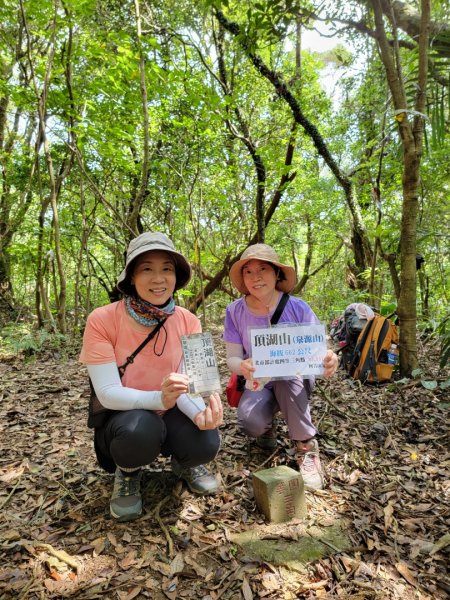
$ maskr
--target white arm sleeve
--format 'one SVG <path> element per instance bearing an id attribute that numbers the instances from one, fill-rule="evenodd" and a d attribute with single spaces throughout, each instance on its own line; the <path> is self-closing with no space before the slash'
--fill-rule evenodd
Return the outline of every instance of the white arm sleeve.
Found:
<path id="1" fill-rule="evenodd" d="M 189 418 L 193 421 L 193 420 L 198 413 L 203 411 L 206 407 L 205 403 L 202 397 L 198 395 L 182 394 L 177 400 L 177 406 L 181 412 L 183 412 Z M 186 371 L 184 363 L 184 360 L 181 360 L 178 370 L 179 373 L 184 374 Z"/>
<path id="2" fill-rule="evenodd" d="M 203 399 L 200 395 L 182 394 L 177 400 L 177 406 L 181 412 L 183 412 L 186 416 L 192 420 L 198 413 L 203 411 L 206 407 L 205 403 Z"/>
<path id="3" fill-rule="evenodd" d="M 105 364 L 87 365 L 88 373 L 98 399 L 104 407 L 113 410 L 131 410 L 135 409 L 158 410 L 164 410 L 164 406 L 162 403 L 160 391 L 145 391 L 123 386 L 120 377 L 117 364 L 113 362 Z"/>
<path id="4" fill-rule="evenodd" d="M 226 350 L 227 364 L 230 370 L 231 371 L 238 374 L 242 374 L 240 366 L 244 358 L 243 345 L 236 343 L 230 343 L 226 342 Z"/>

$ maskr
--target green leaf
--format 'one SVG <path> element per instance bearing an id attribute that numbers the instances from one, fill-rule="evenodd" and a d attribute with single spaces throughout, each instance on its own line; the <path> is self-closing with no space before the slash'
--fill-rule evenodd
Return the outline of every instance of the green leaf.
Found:
<path id="1" fill-rule="evenodd" d="M 423 380 L 422 379 L 421 384 L 425 389 L 431 390 L 435 390 L 438 386 L 438 382 L 435 380 Z"/>

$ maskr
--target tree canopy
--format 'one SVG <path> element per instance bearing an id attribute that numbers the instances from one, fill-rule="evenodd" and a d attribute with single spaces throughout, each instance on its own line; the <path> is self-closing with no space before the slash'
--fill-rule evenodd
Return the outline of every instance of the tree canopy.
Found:
<path id="1" fill-rule="evenodd" d="M 335 3 L 309 3 L 287 0 L 245 1 L 153 2 L 102 0 L 6 0 L 1 7 L 0 153 L 2 186 L 0 205 L 0 291 L 2 322 L 33 316 L 38 327 L 65 333 L 81 328 L 91 308 L 115 298 L 115 279 L 122 267 L 127 241 L 144 229 L 168 233 L 191 261 L 196 275 L 189 289 L 181 292 L 178 300 L 207 319 L 221 318 L 224 305 L 236 295 L 228 279 L 228 269 L 248 244 L 264 240 L 275 245 L 283 259 L 296 265 L 300 281 L 296 289 L 328 321 L 352 301 L 365 300 L 385 314 L 397 309 L 401 323 L 402 370 L 409 374 L 417 365 L 416 326 L 448 328 L 448 221 L 449 25 L 444 3 L 403 3 L 393 0 Z M 336 44 L 331 50 L 305 50 L 302 43 L 306 33 L 324 23 Z"/>

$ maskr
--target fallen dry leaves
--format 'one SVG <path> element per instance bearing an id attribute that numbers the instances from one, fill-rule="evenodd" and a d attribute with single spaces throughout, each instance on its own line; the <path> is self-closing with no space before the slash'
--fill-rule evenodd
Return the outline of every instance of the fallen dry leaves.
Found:
<path id="1" fill-rule="evenodd" d="M 337 519 L 345 520 L 353 548 L 337 553 L 329 543 L 323 556 L 306 564 L 303 572 L 247 555 L 231 540 L 234 534 L 266 526 L 251 497 L 251 474 L 258 466 L 293 465 L 283 423 L 278 424 L 279 447 L 271 457 L 263 454 L 237 431 L 234 411 L 226 410 L 222 450 L 214 465 L 223 480 L 223 493 L 211 498 L 195 498 L 173 476 L 165 459 L 145 470 L 144 487 L 145 513 L 140 520 L 127 524 L 114 523 L 107 511 L 112 478 L 97 467 L 86 421 L 88 387 L 84 369 L 73 359 L 61 361 L 48 356 L 29 361 L 20 358 L 0 362 L 2 387 L 0 409 L 0 504 L 2 515 L 0 526 L 0 599 L 40 600 L 44 598 L 112 599 L 116 600 L 200 598 L 204 600 L 274 598 L 286 600 L 317 598 L 412 600 L 445 599 L 450 591 L 450 583 L 446 570 L 450 549 L 449 508 L 448 392 L 415 385 L 372 388 L 351 383 L 340 374 L 331 382 L 320 382 L 314 394 L 313 414 L 322 436 L 319 442 L 327 473 L 327 490 L 308 496 L 308 527 L 331 525 Z M 287 525 L 268 536 L 288 542 L 296 537 Z M 223 357 L 219 351 L 224 385 L 227 378 Z"/>

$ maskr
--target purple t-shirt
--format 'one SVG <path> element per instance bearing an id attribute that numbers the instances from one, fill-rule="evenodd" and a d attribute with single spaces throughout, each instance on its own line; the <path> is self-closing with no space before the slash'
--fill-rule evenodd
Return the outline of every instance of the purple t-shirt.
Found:
<path id="1" fill-rule="evenodd" d="M 275 311 L 275 309 L 267 315 L 259 316 L 250 311 L 243 297 L 227 305 L 224 326 L 223 338 L 225 342 L 241 344 L 244 350 L 244 358 L 248 358 L 249 354 L 250 343 L 248 331 L 248 326 L 266 327 L 270 327 L 270 319 Z M 297 324 L 317 324 L 319 321 L 312 309 L 305 301 L 291 295 L 278 321 L 278 324 L 284 323 Z"/>

